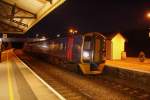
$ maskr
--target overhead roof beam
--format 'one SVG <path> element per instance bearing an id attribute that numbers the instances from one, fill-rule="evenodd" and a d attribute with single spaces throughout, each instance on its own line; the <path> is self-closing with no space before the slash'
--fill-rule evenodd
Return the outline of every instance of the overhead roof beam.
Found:
<path id="1" fill-rule="evenodd" d="M 52 1 L 54 0 L 46 0 L 49 1 L 52 5 Z"/>
<path id="2" fill-rule="evenodd" d="M 23 19 L 21 18 L 28 19 L 35 19 L 35 17 L 33 16 L 13 16 L 14 19 L 15 18 L 20 18 Z M 7 16 L 0 15 L 0 18 L 9 19 L 11 19 L 12 17 L 11 15 L 7 15 Z"/>
<path id="3" fill-rule="evenodd" d="M 29 2 L 26 2 L 26 0 L 4 0 L 0 0 L 0 21 L 8 25 L 5 25 L 0 22 L 0 28 L 1 32 L 7 31 L 7 33 L 14 33 L 12 32 L 24 34 L 26 32 L 32 27 L 36 24 L 42 19 L 54 10 L 63 3 L 66 1 L 64 0 L 27 0 Z M 4 26 L 1 27 L 1 25 L 2 25 Z M 33 3 L 35 4 L 32 4 Z"/>
<path id="4" fill-rule="evenodd" d="M 17 32 L 23 32 L 23 30 L 18 27 L 12 26 L 8 24 L 1 21 L 0 22 L 1 23 L 8 26 L 9 27 L 10 27 L 14 29 L 19 31 Z"/>
<path id="5" fill-rule="evenodd" d="M 11 18 L 12 20 L 15 14 L 16 6 L 16 3 L 13 7 L 12 5 L 11 16 L 10 14 Z"/>
<path id="6" fill-rule="evenodd" d="M 6 21 L 12 22 L 18 25 L 20 25 L 24 27 L 28 27 L 28 25 L 19 21 L 13 19 L 9 19 Z M 3 22 L 4 24 L 4 22 L 0 20 L 0 22 Z M 4 17 L 4 19 L 8 19 L 6 18 Z"/>
<path id="7" fill-rule="evenodd" d="M 19 7 L 15 4 L 15 5 L 8 3 L 4 1 L 0 0 L 0 2 L 1 2 L 7 5 L 14 7 L 14 6 L 18 9 L 25 12 L 32 14 L 35 18 L 37 17 L 36 14 L 33 13 Z"/>
<path id="8" fill-rule="evenodd" d="M 19 21 L 14 20 L 10 20 L 8 21 L 13 22 L 19 25 L 21 25 L 25 27 L 28 27 L 28 25 Z"/>

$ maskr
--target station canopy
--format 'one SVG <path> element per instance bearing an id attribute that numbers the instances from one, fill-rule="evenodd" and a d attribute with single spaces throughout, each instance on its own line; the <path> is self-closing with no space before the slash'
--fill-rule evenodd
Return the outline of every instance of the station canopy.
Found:
<path id="1" fill-rule="evenodd" d="M 24 34 L 26 32 L 37 23 L 43 18 L 51 12 L 56 8 L 62 4 L 65 0 L 0 0 L 0 33 L 13 33 Z"/>

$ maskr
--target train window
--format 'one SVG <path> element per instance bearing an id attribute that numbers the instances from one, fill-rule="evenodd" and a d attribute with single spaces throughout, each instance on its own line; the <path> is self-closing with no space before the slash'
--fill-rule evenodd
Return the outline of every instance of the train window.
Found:
<path id="1" fill-rule="evenodd" d="M 56 43 L 55 46 L 55 50 L 59 50 L 59 43 Z"/>
<path id="2" fill-rule="evenodd" d="M 92 38 L 90 36 L 86 36 L 85 38 L 84 45 L 84 49 L 88 50 L 91 49 L 91 44 Z"/>
<path id="3" fill-rule="evenodd" d="M 65 42 L 64 46 L 64 50 L 66 50 L 66 46 L 67 48 L 66 44 L 67 45 Z"/>
<path id="4" fill-rule="evenodd" d="M 90 49 L 91 47 L 91 42 L 89 41 L 85 41 L 84 45 L 84 49 Z"/>
<path id="5" fill-rule="evenodd" d="M 60 50 L 63 50 L 63 43 L 60 43 Z"/>

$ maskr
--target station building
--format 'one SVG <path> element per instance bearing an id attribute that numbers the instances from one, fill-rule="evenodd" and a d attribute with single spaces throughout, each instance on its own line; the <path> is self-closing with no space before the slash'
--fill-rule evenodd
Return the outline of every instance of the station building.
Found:
<path id="1" fill-rule="evenodd" d="M 121 33 L 115 33 L 112 35 L 107 36 L 106 43 L 106 59 L 111 60 L 119 60 L 127 58 L 126 57 L 125 48 L 125 44 L 126 40 Z"/>

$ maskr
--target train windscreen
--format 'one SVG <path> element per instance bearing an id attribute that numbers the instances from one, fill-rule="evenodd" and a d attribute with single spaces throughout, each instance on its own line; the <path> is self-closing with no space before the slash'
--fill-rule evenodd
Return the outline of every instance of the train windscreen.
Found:
<path id="1" fill-rule="evenodd" d="M 91 36 L 85 36 L 83 48 L 83 61 L 86 62 L 91 62 L 92 58 L 92 40 L 93 40 Z"/>
<path id="2" fill-rule="evenodd" d="M 101 62 L 102 58 L 102 53 L 101 55 L 104 45 L 104 41 L 103 43 L 104 39 L 103 38 L 97 35 L 92 35 L 88 36 L 85 36 L 83 50 L 83 61 L 86 62 L 90 62 L 97 63 L 97 64 Z"/>

